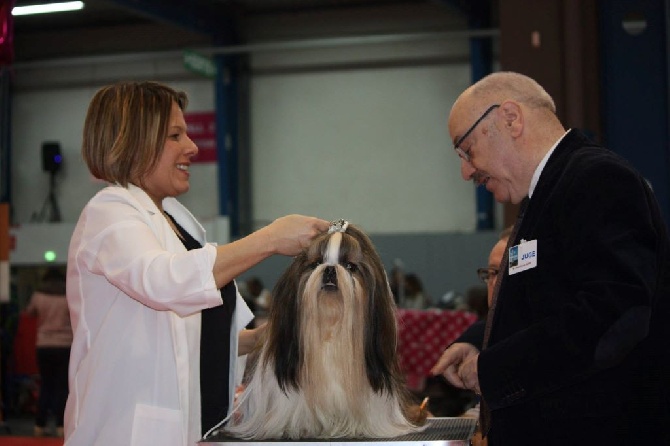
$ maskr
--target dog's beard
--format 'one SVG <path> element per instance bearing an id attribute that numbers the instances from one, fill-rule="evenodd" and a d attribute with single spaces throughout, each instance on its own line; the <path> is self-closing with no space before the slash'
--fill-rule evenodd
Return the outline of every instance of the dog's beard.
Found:
<path id="1" fill-rule="evenodd" d="M 404 416 L 406 402 L 395 359 L 395 323 L 394 306 L 381 261 L 366 236 L 351 226 L 348 234 L 336 233 L 320 239 L 303 255 L 299 256 L 279 280 L 274 292 L 272 309 L 264 343 L 251 378 L 243 395 L 234 425 L 226 428 L 233 435 L 249 439 L 279 438 L 390 437 L 400 435 L 416 429 Z"/>
<path id="2" fill-rule="evenodd" d="M 353 416 L 360 417 L 362 413 L 360 389 L 364 388 L 367 382 L 364 354 L 364 337 L 366 298 L 358 279 L 349 273 L 340 265 L 335 266 L 337 273 L 337 291 L 323 286 L 323 274 L 329 265 L 321 265 L 309 276 L 301 297 L 300 325 L 302 329 L 300 335 L 300 341 L 304 354 L 304 362 L 299 371 L 301 390 L 308 406 L 321 408 L 326 412 L 336 412 L 344 406 L 354 410 Z"/>

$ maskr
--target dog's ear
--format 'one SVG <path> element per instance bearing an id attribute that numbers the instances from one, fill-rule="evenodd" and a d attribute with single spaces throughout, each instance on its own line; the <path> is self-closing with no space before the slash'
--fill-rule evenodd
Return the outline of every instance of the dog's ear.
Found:
<path id="1" fill-rule="evenodd" d="M 376 392 L 386 391 L 392 393 L 397 391 L 401 377 L 397 360 L 396 346 L 397 332 L 395 305 L 382 262 L 369 237 L 357 227 L 350 224 L 346 233 L 357 240 L 365 260 L 359 266 L 359 270 L 363 277 L 363 283 L 366 288 L 367 304 L 365 334 L 365 351 L 366 371 L 369 383 Z"/>
<path id="2" fill-rule="evenodd" d="M 369 237 L 357 228 L 350 226 L 347 231 L 359 241 L 364 256 L 367 260 L 367 265 L 363 272 L 366 276 L 364 280 L 368 297 L 368 309 L 366 315 L 365 355 L 367 375 L 371 386 L 377 392 L 381 391 L 396 392 L 402 379 L 397 359 L 397 326 L 395 310 L 395 305 L 382 262 Z"/>
<path id="3" fill-rule="evenodd" d="M 376 391 L 385 390 L 392 393 L 397 389 L 397 383 L 402 379 L 397 359 L 397 326 L 394 301 L 384 275 L 380 277 L 381 282 L 376 282 L 369 301 L 369 310 L 366 316 L 368 320 L 366 327 L 366 363 L 368 378 L 372 387 Z"/>
<path id="4" fill-rule="evenodd" d="M 263 365 L 274 364 L 274 372 L 280 388 L 286 393 L 289 388 L 298 389 L 298 373 L 302 359 L 299 346 L 300 320 L 298 312 L 298 297 L 300 290 L 300 282 L 307 258 L 306 253 L 304 252 L 295 258 L 293 262 L 280 278 L 274 288 L 272 305 L 269 317 L 268 328 L 269 334 L 266 348 L 267 356 L 265 356 Z"/>

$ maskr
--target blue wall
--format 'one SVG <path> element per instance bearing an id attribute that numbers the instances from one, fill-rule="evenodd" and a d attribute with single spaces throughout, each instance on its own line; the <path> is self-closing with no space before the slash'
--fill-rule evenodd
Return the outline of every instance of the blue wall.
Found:
<path id="1" fill-rule="evenodd" d="M 626 158 L 649 180 L 660 204 L 666 222 L 670 227 L 670 148 L 668 66 L 668 11 L 670 7 L 668 0 L 600 0 L 600 18 L 602 57 L 602 113 L 605 145 Z M 624 30 L 622 23 L 626 17 L 636 17 L 646 19 L 646 27 L 640 34 L 632 35 Z"/>

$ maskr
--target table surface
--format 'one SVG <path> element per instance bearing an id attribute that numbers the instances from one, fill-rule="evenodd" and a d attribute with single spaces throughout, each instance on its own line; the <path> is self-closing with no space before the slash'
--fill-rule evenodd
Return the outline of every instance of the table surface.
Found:
<path id="1" fill-rule="evenodd" d="M 354 445 L 378 446 L 382 444 L 389 444 L 395 446 L 441 445 L 458 446 L 468 446 L 477 426 L 477 420 L 473 418 L 457 417 L 447 417 L 443 418 L 428 418 L 425 427 L 421 432 L 404 435 L 399 437 L 374 439 L 304 439 L 291 441 L 278 439 L 274 440 L 245 440 L 219 435 L 203 441 L 199 445 L 244 446 L 263 445 L 288 446 L 298 444 L 305 444 L 339 446 L 350 446 Z"/>

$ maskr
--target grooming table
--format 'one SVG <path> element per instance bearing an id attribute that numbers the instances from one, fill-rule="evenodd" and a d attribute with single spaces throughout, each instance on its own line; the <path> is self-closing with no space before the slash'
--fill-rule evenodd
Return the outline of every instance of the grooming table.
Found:
<path id="1" fill-rule="evenodd" d="M 351 439 L 339 438 L 330 440 L 326 439 L 276 440 L 253 440 L 247 441 L 232 437 L 219 434 L 199 443 L 199 445 L 242 446 L 251 446 L 255 445 L 266 446 L 270 445 L 293 446 L 300 443 L 323 446 L 343 446 L 362 445 L 379 446 L 383 444 L 398 446 L 436 446 L 440 445 L 459 446 L 469 446 L 476 429 L 477 418 L 458 418 L 427 418 L 425 429 L 419 432 L 397 437 L 377 439 Z"/>

